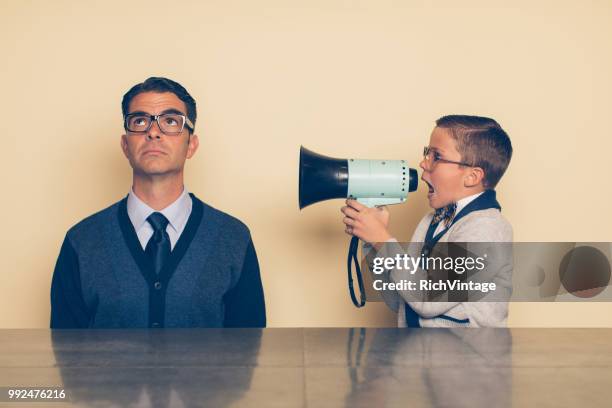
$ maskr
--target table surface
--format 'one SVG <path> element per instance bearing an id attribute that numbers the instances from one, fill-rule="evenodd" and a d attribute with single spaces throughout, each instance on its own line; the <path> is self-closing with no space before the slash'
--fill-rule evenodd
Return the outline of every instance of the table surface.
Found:
<path id="1" fill-rule="evenodd" d="M 271 328 L 261 329 L 100 330 L 0 330 L 0 387 L 63 387 L 70 398 L 70 403 L 37 403 L 32 406 L 161 407 L 229 406 L 282 407 L 367 406 L 458 407 L 551 406 L 611 407 L 612 385 L 612 329 L 429 329 Z M 32 404 L 0 402 L 1 405 L 26 407 Z"/>

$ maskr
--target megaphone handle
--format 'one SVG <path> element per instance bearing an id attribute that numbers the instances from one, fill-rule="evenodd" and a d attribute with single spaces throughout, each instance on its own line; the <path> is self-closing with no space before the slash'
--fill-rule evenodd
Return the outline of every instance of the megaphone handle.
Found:
<path id="1" fill-rule="evenodd" d="M 349 246 L 347 265 L 348 273 L 348 282 L 351 299 L 354 305 L 358 308 L 363 307 L 366 302 L 366 297 L 361 270 L 359 264 L 357 255 L 359 243 L 359 238 L 354 236 L 351 240 Z M 360 300 L 358 301 L 356 297 L 353 284 L 352 270 L 352 266 L 353 262 L 355 266 L 355 271 L 360 292 Z"/>

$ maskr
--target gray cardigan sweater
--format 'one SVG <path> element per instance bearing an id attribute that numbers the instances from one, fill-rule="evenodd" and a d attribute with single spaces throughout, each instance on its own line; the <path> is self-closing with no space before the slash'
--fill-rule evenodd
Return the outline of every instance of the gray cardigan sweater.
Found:
<path id="1" fill-rule="evenodd" d="M 181 235 L 159 275 L 154 272 L 151 262 L 145 255 L 127 213 L 126 198 L 80 222 L 69 230 L 63 243 L 53 276 L 51 292 L 51 328 L 239 327 L 265 327 L 266 322 L 264 297 L 256 253 L 248 228 L 240 221 L 207 205 L 191 194 L 193 202 L 192 212 Z"/>
<path id="2" fill-rule="evenodd" d="M 486 298 L 476 302 L 437 302 L 415 301 L 412 293 L 408 291 L 381 291 L 384 300 L 392 310 L 397 311 L 399 327 L 406 327 L 405 310 L 406 301 L 420 315 L 419 324 L 423 327 L 503 327 L 507 325 L 508 303 L 512 288 L 512 262 L 511 253 L 498 257 L 500 261 L 496 266 L 493 282 L 497 284 L 496 300 L 500 299 L 500 293 L 505 293 L 507 301 L 486 301 Z M 440 238 L 439 242 L 484 242 L 488 243 L 501 242 L 511 243 L 513 239 L 512 227 L 498 209 L 491 208 L 471 212 L 453 224 L 445 234 Z M 407 250 L 402 249 L 398 244 L 386 243 L 375 256 L 392 257 L 399 253 L 406 253 L 417 258 L 434 214 L 430 213 L 421 220 L 416 229 Z M 389 282 L 398 282 L 405 280 L 426 279 L 427 273 L 419 268 L 414 276 L 404 269 L 389 269 L 374 278 Z M 364 245 L 364 251 L 368 258 L 373 255 L 373 247 Z M 470 323 L 460 323 L 468 318 Z"/>

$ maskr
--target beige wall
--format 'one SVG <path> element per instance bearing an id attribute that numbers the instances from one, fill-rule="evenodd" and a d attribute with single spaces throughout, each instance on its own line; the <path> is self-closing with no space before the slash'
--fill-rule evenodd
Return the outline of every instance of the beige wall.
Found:
<path id="1" fill-rule="evenodd" d="M 266 293 L 270 326 L 392 326 L 394 318 L 382 304 L 371 304 L 357 311 L 347 296 L 345 264 L 347 244 L 339 214 L 341 200 L 326 202 L 299 212 L 297 206 L 297 162 L 300 143 L 320 153 L 341 157 L 407 159 L 415 167 L 436 118 L 449 112 L 494 116 L 508 130 L 516 150 L 511 166 L 498 189 L 506 218 L 513 224 L 517 241 L 612 241 L 611 188 L 612 137 L 608 120 L 612 111 L 612 2 L 608 1 L 445 1 L 258 1 L 144 2 L 0 1 L 0 82 L 2 201 L 0 327 L 44 327 L 48 324 L 50 276 L 63 237 L 69 226 L 126 195 L 130 185 L 131 171 L 118 146 L 121 132 L 120 98 L 130 86 L 152 75 L 170 76 L 187 87 L 199 103 L 201 148 L 187 166 L 187 187 L 205 201 L 242 219 L 250 226 L 259 256 Z M 612 326 L 612 305 L 604 303 L 574 304 L 512 304 L 510 322 L 514 326 Z M 404 205 L 391 208 L 394 233 L 406 240 L 428 207 L 423 186 Z"/>

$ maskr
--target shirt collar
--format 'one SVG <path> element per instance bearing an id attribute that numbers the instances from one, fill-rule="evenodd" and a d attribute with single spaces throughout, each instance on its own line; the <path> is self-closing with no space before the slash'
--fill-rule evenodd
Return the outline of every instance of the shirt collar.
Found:
<path id="1" fill-rule="evenodd" d="M 471 202 L 481 195 L 485 191 L 478 193 L 477 193 L 463 198 L 457 201 L 457 205 L 456 207 L 455 214 L 457 214 L 466 206 Z"/>
<path id="2" fill-rule="evenodd" d="M 162 213 L 168 220 L 171 227 L 177 232 L 183 229 L 187 221 L 190 210 L 192 205 L 192 201 L 185 187 L 180 196 L 171 204 L 158 212 Z M 147 223 L 147 219 L 155 210 L 149 206 L 137 196 L 131 187 L 127 200 L 127 209 L 128 215 L 136 231 L 138 231 Z"/>

